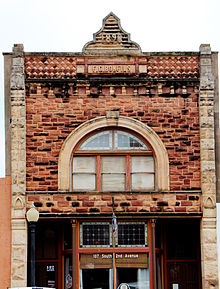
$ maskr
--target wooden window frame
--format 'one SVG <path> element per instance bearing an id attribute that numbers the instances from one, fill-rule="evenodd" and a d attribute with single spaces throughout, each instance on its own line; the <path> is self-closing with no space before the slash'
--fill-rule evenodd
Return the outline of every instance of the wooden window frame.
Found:
<path id="1" fill-rule="evenodd" d="M 125 158 L 125 187 L 122 191 L 155 191 L 156 189 L 156 165 L 154 156 L 152 151 L 142 151 L 138 152 L 134 151 L 134 152 L 129 151 L 119 152 L 100 152 L 86 151 L 84 152 L 80 151 L 76 151 L 73 156 L 72 158 L 71 165 L 71 187 L 72 191 L 85 191 L 77 189 L 79 190 L 74 189 L 73 184 L 73 159 L 76 155 L 77 157 L 84 156 L 95 156 L 95 170 L 96 168 L 95 175 L 95 186 L 96 186 L 95 190 L 90 190 L 92 191 L 105 192 L 102 188 L 102 182 L 103 184 L 102 175 L 102 157 L 105 156 L 124 156 Z M 153 189 L 143 190 L 133 190 L 132 187 L 132 182 L 131 178 L 132 174 L 131 169 L 131 157 L 133 156 L 153 156 L 154 162 L 154 171 L 150 172 L 143 172 L 146 174 L 154 174 L 154 187 Z"/>
<path id="2" fill-rule="evenodd" d="M 72 156 L 70 164 L 70 187 L 72 191 L 76 191 L 83 192 L 81 191 L 101 192 L 114 191 L 112 190 L 102 190 L 102 156 L 125 156 L 125 185 L 124 189 L 116 191 L 134 191 L 132 192 L 142 191 L 146 192 L 151 191 L 157 191 L 157 165 L 153 151 L 149 143 L 136 133 L 129 131 L 131 130 L 114 128 L 109 127 L 108 129 L 103 129 L 103 131 L 112 131 L 112 150 L 80 150 L 80 148 L 84 142 L 88 140 L 91 137 L 101 132 L 100 130 L 87 135 L 86 137 L 82 138 L 72 152 Z M 78 157 L 83 156 L 95 156 L 95 190 L 74 189 L 73 182 L 73 160 L 76 155 Z M 154 174 L 154 185 L 153 189 L 141 190 L 136 189 L 132 189 L 132 184 L 131 161 L 131 156 L 152 156 L 154 160 L 154 170 L 151 172 L 143 172 L 146 174 Z M 137 138 L 149 148 L 149 150 L 138 150 L 134 149 L 126 150 L 114 150 L 115 144 L 115 131 L 120 131 L 128 133 Z"/>

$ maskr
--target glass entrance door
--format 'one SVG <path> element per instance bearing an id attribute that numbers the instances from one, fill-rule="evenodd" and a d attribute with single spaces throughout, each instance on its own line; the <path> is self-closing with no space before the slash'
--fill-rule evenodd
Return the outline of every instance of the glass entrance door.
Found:
<path id="1" fill-rule="evenodd" d="M 117 271 L 117 276 L 118 282 L 119 284 L 124 283 L 130 283 L 137 282 L 137 269 L 135 268 L 118 268 Z"/>
<path id="2" fill-rule="evenodd" d="M 138 268 L 117 268 L 117 287 L 124 283 L 129 285 L 129 288 L 132 289 L 148 289 L 150 288 L 149 279 L 149 271 L 148 269 Z"/>
<path id="3" fill-rule="evenodd" d="M 86 289 L 108 289 L 110 288 L 111 278 L 110 273 L 110 269 L 84 269 L 82 270 L 81 271 L 82 276 L 81 281 L 81 288 Z"/>
<path id="4" fill-rule="evenodd" d="M 113 287 L 113 264 L 112 262 L 113 258 L 113 254 L 109 254 L 101 253 L 103 254 L 96 253 L 94 254 L 81 254 L 80 257 L 80 289 L 112 289 Z"/>

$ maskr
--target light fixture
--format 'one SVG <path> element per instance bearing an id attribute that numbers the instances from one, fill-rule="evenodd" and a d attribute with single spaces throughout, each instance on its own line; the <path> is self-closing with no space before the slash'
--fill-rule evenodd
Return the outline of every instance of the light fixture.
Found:
<path id="1" fill-rule="evenodd" d="M 26 216 L 27 220 L 29 224 L 30 238 L 30 286 L 34 287 L 35 285 L 35 240 L 36 224 L 39 219 L 39 213 L 36 209 L 34 205 L 34 202 L 32 202 L 32 207 L 27 211 Z"/>
<path id="2" fill-rule="evenodd" d="M 32 222 L 37 222 L 39 219 L 39 213 L 36 209 L 33 203 L 32 202 L 32 207 L 28 210 L 26 214 L 27 220 L 29 223 Z"/>

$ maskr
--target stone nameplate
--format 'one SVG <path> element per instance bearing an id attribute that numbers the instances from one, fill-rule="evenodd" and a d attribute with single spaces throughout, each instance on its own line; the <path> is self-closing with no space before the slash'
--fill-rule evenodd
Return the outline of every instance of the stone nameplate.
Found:
<path id="1" fill-rule="evenodd" d="M 123 64 L 88 64 L 87 69 L 88 69 L 87 72 L 89 74 L 99 74 L 103 75 L 118 74 L 133 74 L 137 73 L 140 74 L 147 73 L 147 65 L 139 65 L 136 67 L 135 68 L 135 64 L 125 64 L 121 63 Z M 86 72 L 86 70 L 85 65 L 81 64 L 82 65 L 77 65 L 77 73 L 80 74 L 85 74 Z"/>
<path id="2" fill-rule="evenodd" d="M 88 73 L 91 74 L 110 74 L 114 74 L 135 73 L 135 65 L 117 64 L 104 64 L 102 65 L 88 65 Z"/>

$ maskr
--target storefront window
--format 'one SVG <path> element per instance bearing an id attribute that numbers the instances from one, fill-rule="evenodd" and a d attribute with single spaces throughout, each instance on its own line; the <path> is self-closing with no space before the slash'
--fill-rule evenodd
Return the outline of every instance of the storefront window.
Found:
<path id="1" fill-rule="evenodd" d="M 57 262 L 47 261 L 45 262 L 36 262 L 36 285 L 38 286 L 42 286 L 52 288 L 56 288 L 57 282 L 57 273 L 58 269 Z"/>
<path id="2" fill-rule="evenodd" d="M 70 222 L 68 223 L 63 226 L 63 230 L 64 240 L 63 249 L 66 250 L 72 249 L 72 225 Z"/>
<path id="3" fill-rule="evenodd" d="M 70 255 L 68 255 L 64 257 L 64 275 L 65 289 L 72 289 L 72 256 Z"/>
<path id="4" fill-rule="evenodd" d="M 58 244 L 57 231 L 55 227 L 53 226 L 48 227 L 42 224 L 36 227 L 36 244 L 37 242 L 38 246 L 36 246 L 36 255 L 38 259 L 56 259 L 57 257 L 57 248 Z"/>
<path id="5" fill-rule="evenodd" d="M 200 235 L 200 225 L 199 220 L 190 220 L 190 222 L 181 222 L 179 221 L 171 222 L 165 226 L 166 233 L 165 237 L 166 247 L 167 248 L 165 257 L 166 259 L 167 281 L 167 288 L 170 288 L 174 284 L 178 284 L 179 288 L 200 288 L 200 270 L 199 263 L 200 255 L 199 257 Z"/>
<path id="6" fill-rule="evenodd" d="M 36 286 L 42 286 L 52 288 L 57 288 L 58 284 L 59 259 L 58 254 L 58 250 L 59 244 L 58 246 L 59 234 L 59 226 L 55 226 L 54 224 L 50 224 L 42 222 L 38 222 L 36 229 L 36 255 L 35 253 L 36 261 Z M 30 275 L 28 272 L 28 278 Z"/>

